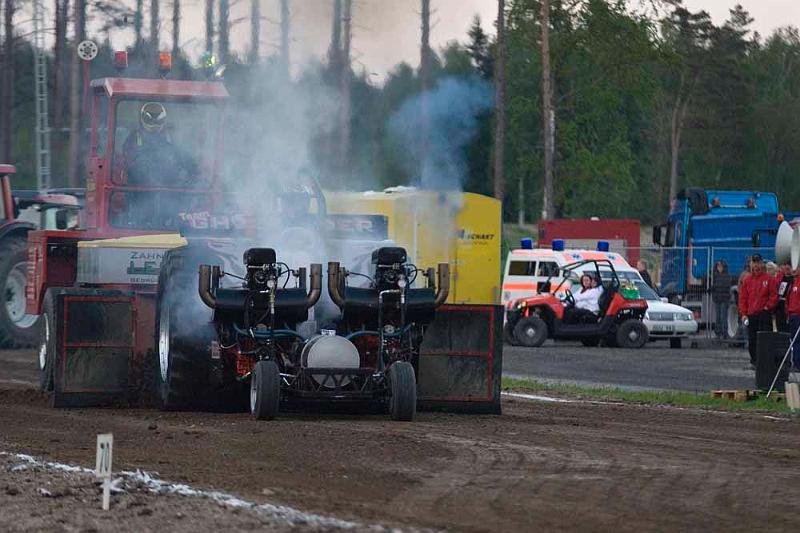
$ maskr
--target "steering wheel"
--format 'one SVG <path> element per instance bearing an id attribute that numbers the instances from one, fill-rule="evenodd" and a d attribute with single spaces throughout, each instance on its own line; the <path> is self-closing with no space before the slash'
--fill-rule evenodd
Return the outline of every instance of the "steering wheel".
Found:
<path id="1" fill-rule="evenodd" d="M 564 301 L 568 306 L 573 307 L 575 306 L 575 302 L 574 297 L 571 291 L 572 290 L 566 289 L 565 293 L 564 294 Z"/>

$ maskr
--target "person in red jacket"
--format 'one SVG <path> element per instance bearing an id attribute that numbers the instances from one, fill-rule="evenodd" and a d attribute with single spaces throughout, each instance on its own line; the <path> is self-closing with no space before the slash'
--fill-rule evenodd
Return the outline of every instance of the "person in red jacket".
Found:
<path id="1" fill-rule="evenodd" d="M 786 292 L 785 308 L 788 319 L 790 339 L 794 339 L 800 326 L 800 268 L 794 271 L 794 276 L 791 284 Z M 796 371 L 800 370 L 800 339 L 797 339 L 793 347 L 793 365 Z"/>
<path id="2" fill-rule="evenodd" d="M 772 331 L 772 313 L 777 304 L 778 294 L 775 278 L 770 276 L 766 273 L 764 263 L 760 255 L 756 254 L 751 259 L 751 272 L 742 283 L 738 303 L 739 311 L 743 321 L 747 324 L 748 332 L 748 347 L 751 364 L 755 366 L 756 361 L 757 335 L 759 331 Z"/>

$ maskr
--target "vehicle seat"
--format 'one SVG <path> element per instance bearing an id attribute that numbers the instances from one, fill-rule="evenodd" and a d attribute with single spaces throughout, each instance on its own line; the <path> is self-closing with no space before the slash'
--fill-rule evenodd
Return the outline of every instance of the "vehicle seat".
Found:
<path id="1" fill-rule="evenodd" d="M 614 296 L 618 291 L 618 285 L 610 283 L 604 286 L 604 289 L 598 301 L 599 311 L 599 316 L 601 319 L 605 316 L 608 309 L 612 301 Z"/>

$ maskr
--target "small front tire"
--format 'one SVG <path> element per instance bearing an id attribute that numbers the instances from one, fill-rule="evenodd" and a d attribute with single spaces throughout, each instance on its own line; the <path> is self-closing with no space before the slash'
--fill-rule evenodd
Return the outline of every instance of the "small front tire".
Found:
<path id="1" fill-rule="evenodd" d="M 388 374 L 391 389 L 390 408 L 390 414 L 392 419 L 398 421 L 413 421 L 415 417 L 417 401 L 416 378 L 413 367 L 410 363 L 403 361 L 394 363 L 389 369 Z"/>
<path id="2" fill-rule="evenodd" d="M 280 400 L 280 372 L 278 366 L 274 361 L 264 360 L 256 363 L 252 373 L 250 392 L 250 407 L 251 413 L 256 420 L 272 420 L 278 415 Z"/>
<path id="3" fill-rule="evenodd" d="M 514 336 L 517 342 L 522 345 L 528 347 L 539 347 L 544 343 L 547 338 L 548 334 L 547 324 L 541 319 L 535 316 L 530 316 L 519 320 L 514 329 Z"/>
<path id="4" fill-rule="evenodd" d="M 638 320 L 631 319 L 624 322 L 620 325 L 616 333 L 616 342 L 619 347 L 629 349 L 636 349 L 641 348 L 647 343 L 649 335 L 646 327 L 644 323 Z"/>

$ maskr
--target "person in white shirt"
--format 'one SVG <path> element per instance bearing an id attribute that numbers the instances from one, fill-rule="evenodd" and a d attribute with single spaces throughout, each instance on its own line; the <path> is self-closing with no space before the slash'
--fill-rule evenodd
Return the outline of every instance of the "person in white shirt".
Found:
<path id="1" fill-rule="evenodd" d="M 572 294 L 575 303 L 574 307 L 569 308 L 565 316 L 567 322 L 583 322 L 596 321 L 599 313 L 599 299 L 603 290 L 600 285 L 594 286 L 593 277 L 589 274 L 583 274 L 581 278 L 581 286 L 580 290 Z"/>

